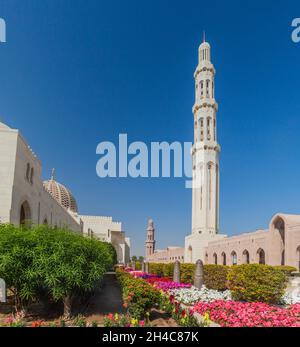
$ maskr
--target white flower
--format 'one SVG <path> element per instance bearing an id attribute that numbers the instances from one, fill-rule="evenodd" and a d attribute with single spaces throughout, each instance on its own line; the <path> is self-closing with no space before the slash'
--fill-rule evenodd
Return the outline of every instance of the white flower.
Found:
<path id="1" fill-rule="evenodd" d="M 200 290 L 194 287 L 189 288 L 175 289 L 169 291 L 169 294 L 174 296 L 175 299 L 180 302 L 187 305 L 192 305 L 200 301 L 205 302 L 209 302 L 217 300 L 232 300 L 231 297 L 230 291 L 228 290 L 222 292 L 215 290 L 207 289 L 204 285 Z"/>

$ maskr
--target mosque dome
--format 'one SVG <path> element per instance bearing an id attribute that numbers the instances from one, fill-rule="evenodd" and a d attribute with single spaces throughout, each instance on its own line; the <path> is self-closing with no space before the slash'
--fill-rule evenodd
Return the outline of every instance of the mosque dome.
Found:
<path id="1" fill-rule="evenodd" d="M 77 204 L 75 199 L 69 189 L 68 189 L 63 185 L 57 182 L 54 178 L 54 171 L 53 169 L 52 174 L 50 180 L 44 181 L 43 184 L 44 187 L 57 202 L 62 206 L 68 210 L 68 209 L 74 212 L 78 212 Z"/>

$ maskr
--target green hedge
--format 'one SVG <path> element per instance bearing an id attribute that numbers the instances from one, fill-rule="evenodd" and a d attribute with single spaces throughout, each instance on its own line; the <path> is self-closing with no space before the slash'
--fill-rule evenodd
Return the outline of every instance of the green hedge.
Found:
<path id="1" fill-rule="evenodd" d="M 209 289 L 224 290 L 227 288 L 227 282 L 226 278 L 229 267 L 221 265 L 204 265 L 204 283 Z M 149 263 L 149 272 L 156 275 L 162 275 L 166 277 L 172 278 L 174 269 L 174 263 L 163 264 L 161 263 Z M 194 283 L 194 276 L 196 265 L 188 263 L 184 263 L 180 265 L 181 282 L 186 283 Z"/>
<path id="2" fill-rule="evenodd" d="M 227 276 L 229 288 L 234 299 L 237 300 L 251 302 L 264 302 L 272 304 L 278 304 L 284 293 L 287 281 L 287 277 L 282 269 L 279 269 L 273 266 L 257 264 L 248 264 L 246 265 L 232 266 Z"/>
<path id="3" fill-rule="evenodd" d="M 219 265 L 212 265 L 208 264 L 210 265 L 204 265 L 204 281 L 205 285 L 207 288 L 216 290 L 223 291 L 227 289 L 227 276 L 230 268 L 229 266 Z"/>
<path id="4" fill-rule="evenodd" d="M 276 266 L 273 268 L 275 268 L 284 272 L 286 276 L 291 276 L 291 274 L 292 272 L 296 272 L 298 270 L 294 267 L 290 266 Z"/>

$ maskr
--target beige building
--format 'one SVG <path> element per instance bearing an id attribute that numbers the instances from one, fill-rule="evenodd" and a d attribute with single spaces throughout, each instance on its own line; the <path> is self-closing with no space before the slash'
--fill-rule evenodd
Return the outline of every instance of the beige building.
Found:
<path id="1" fill-rule="evenodd" d="M 264 263 L 272 265 L 289 265 L 300 269 L 300 215 L 277 214 L 272 219 L 268 229 L 243 234 L 236 236 L 228 237 L 219 233 L 219 201 L 220 173 L 219 161 L 220 147 L 217 140 L 217 115 L 218 105 L 215 99 L 215 69 L 211 61 L 211 49 L 209 44 L 204 41 L 199 48 L 198 64 L 194 75 L 195 81 L 195 103 L 193 107 L 194 123 L 194 144 L 192 148 L 193 181 L 192 192 L 192 232 L 185 239 L 185 248 L 169 247 L 165 250 L 155 250 L 154 228 L 147 229 L 146 253 L 146 260 L 154 262 L 162 262 L 166 263 L 178 260 L 188 263 L 195 263 L 199 258 L 206 263 L 230 265 L 248 263 Z"/>
<path id="2" fill-rule="evenodd" d="M 113 244 L 117 252 L 119 263 L 125 263 L 129 261 L 130 253 L 130 241 L 122 230 L 122 225 L 113 221 L 111 217 L 93 216 L 83 216 L 78 213 L 78 208 L 77 203 L 70 190 L 55 180 L 54 172 L 49 180 L 43 182 L 41 178 L 42 170 L 41 162 L 36 156 L 18 130 L 13 129 L 0 122 L 0 223 L 11 223 L 17 225 L 24 224 L 27 220 L 36 225 L 47 224 L 53 227 L 65 227 L 75 232 L 82 233 Z"/>
<path id="3" fill-rule="evenodd" d="M 254 263 L 259 263 L 273 265 L 288 265 L 293 266 L 300 270 L 300 215 L 293 215 L 277 214 L 272 218 L 268 230 L 258 230 L 253 232 L 225 238 L 221 240 L 210 242 L 205 249 L 205 262 L 209 263 L 227 265 Z"/>

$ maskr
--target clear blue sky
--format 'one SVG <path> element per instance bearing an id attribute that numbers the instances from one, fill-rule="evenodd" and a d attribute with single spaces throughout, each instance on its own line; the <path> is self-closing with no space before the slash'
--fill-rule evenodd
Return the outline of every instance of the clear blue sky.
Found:
<path id="1" fill-rule="evenodd" d="M 57 169 L 57 180 L 68 186 L 77 198 L 81 214 L 111 215 L 122 222 L 132 241 L 133 254 L 143 254 L 146 224 L 148 217 L 154 218 L 159 249 L 171 245 L 182 245 L 191 228 L 191 191 L 184 188 L 184 179 L 99 179 L 96 175 L 96 146 L 101 140 L 116 141 L 119 133 L 128 133 L 129 141 L 193 141 L 193 118 L 191 110 L 194 100 L 194 88 L 193 73 L 197 63 L 197 52 L 204 28 L 212 48 L 213 62 L 217 70 L 216 97 L 219 103 L 218 122 L 218 134 L 221 147 L 221 231 L 230 235 L 266 226 L 275 212 L 300 213 L 300 97 L 300 45 L 291 41 L 291 23 L 294 17 L 300 17 L 300 0 L 288 1 L 254 0 L 246 2 L 189 0 L 185 1 L 139 0 L 42 0 L 0 0 L 0 16 L 7 22 L 7 44 L 0 44 L 0 120 L 20 130 L 43 162 L 43 177 L 48 179 L 52 166 Z"/>

